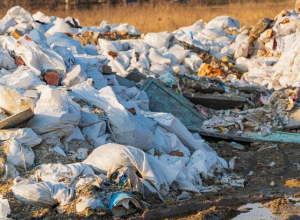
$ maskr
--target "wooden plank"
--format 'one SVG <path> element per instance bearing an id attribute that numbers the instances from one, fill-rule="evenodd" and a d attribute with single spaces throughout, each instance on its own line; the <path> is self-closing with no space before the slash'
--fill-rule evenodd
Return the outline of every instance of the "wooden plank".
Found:
<path id="1" fill-rule="evenodd" d="M 27 120 L 33 116 L 34 114 L 30 107 L 26 109 L 5 119 L 1 121 L 0 122 L 0 129 L 6 128 L 10 128 L 14 127 L 19 124 Z"/>
<path id="2" fill-rule="evenodd" d="M 286 143 L 300 143 L 300 134 L 296 133 L 292 133 L 277 131 L 275 131 L 267 136 L 263 137 L 259 133 L 255 132 L 246 132 L 242 134 L 238 135 L 239 134 L 229 134 L 218 132 L 213 132 L 205 131 L 201 129 L 197 129 L 193 128 L 192 129 L 188 129 L 193 132 L 198 132 L 200 135 L 205 136 L 214 137 L 224 139 L 228 139 L 237 141 L 248 142 L 258 142 L 263 141 L 261 142 Z"/>
<path id="3" fill-rule="evenodd" d="M 203 105 L 203 106 L 217 110 L 224 109 L 230 109 L 239 108 L 243 107 L 243 106 L 246 101 L 247 100 L 243 97 L 235 96 L 237 97 L 228 97 L 225 95 L 220 95 L 222 94 L 217 95 L 211 94 L 189 94 L 185 93 L 182 95 L 193 103 L 197 105 L 198 104 Z"/>

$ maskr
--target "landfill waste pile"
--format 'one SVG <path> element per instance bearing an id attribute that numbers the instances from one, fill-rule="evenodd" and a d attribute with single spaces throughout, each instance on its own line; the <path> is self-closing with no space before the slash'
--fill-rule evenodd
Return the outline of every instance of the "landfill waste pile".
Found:
<path id="1" fill-rule="evenodd" d="M 85 217 L 93 214 L 107 218 L 127 216 L 137 212 L 138 216 L 160 203 L 194 198 L 201 193 L 222 190 L 222 187 L 244 187 L 246 181 L 233 173 L 235 157 L 229 162 L 218 155 L 198 133 L 189 131 L 187 126 L 189 114 L 182 118 L 171 112 L 181 108 L 161 95 L 154 96 L 144 87 L 150 78 L 164 87 L 166 94 L 182 97 L 203 120 L 199 130 L 241 135 L 247 131 L 255 132 L 264 137 L 277 130 L 283 130 L 300 127 L 300 121 L 291 118 L 297 116 L 298 89 L 300 82 L 300 43 L 299 15 L 292 10 L 281 12 L 274 20 L 264 19 L 252 28 L 240 27 L 239 21 L 227 16 L 219 16 L 206 24 L 201 20 L 191 26 L 181 28 L 173 32 L 149 33 L 143 34 L 134 27 L 127 24 L 108 24 L 105 20 L 97 27 L 81 27 L 78 19 L 50 17 L 40 12 L 33 14 L 16 5 L 0 21 L 0 172 L 1 182 L 10 185 L 6 195 L 0 195 L 0 219 L 14 216 L 12 202 L 34 207 L 45 207 L 56 213 Z M 219 186 L 210 185 L 208 180 L 221 182 Z M 19 217 L 28 218 L 23 212 Z M 155 97 L 158 103 L 152 103 Z"/>

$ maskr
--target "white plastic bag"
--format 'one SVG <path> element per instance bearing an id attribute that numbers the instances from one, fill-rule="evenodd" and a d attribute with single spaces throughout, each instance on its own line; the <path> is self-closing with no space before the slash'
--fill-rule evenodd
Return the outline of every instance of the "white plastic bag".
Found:
<path id="1" fill-rule="evenodd" d="M 75 186 L 80 177 L 90 175 L 94 176 L 95 174 L 93 170 L 90 166 L 83 163 L 76 163 L 65 165 L 57 163 L 58 164 L 43 164 L 39 166 L 35 173 L 35 177 L 36 181 L 40 180 L 44 182 L 49 182 L 53 184 L 61 183 L 62 184 L 69 187 L 73 184 Z"/>
<path id="2" fill-rule="evenodd" d="M 19 39 L 17 44 L 15 50 L 16 55 L 21 57 L 27 66 L 34 71 L 37 75 L 41 75 L 41 71 L 50 69 L 52 70 L 56 70 L 59 74 L 60 72 L 60 78 L 62 78 L 66 72 L 66 68 L 63 60 L 61 56 L 60 56 L 54 51 L 53 50 L 42 47 L 34 43 L 30 38 L 25 35 Z"/>
<path id="3" fill-rule="evenodd" d="M 43 206 L 44 207 L 53 207 L 59 204 L 64 205 L 68 204 L 74 196 L 74 190 L 66 187 L 62 184 L 52 184 L 49 182 L 43 182 L 37 183 L 34 181 L 28 179 L 22 180 L 19 178 L 14 179 L 14 185 L 11 187 L 12 191 L 17 199 L 27 204 Z"/>
<path id="4" fill-rule="evenodd" d="M 6 155 L 7 161 L 13 165 L 17 166 L 18 167 L 27 169 L 33 166 L 34 164 L 34 160 L 35 156 L 33 150 L 29 147 L 25 147 L 20 143 L 16 140 L 10 140 L 5 144 L 5 148 L 4 151 Z"/>
<path id="5" fill-rule="evenodd" d="M 216 170 L 220 171 L 224 171 L 224 168 L 228 168 L 226 161 L 218 156 L 215 151 L 198 150 L 194 152 L 194 153 L 190 158 L 189 162 L 186 166 L 191 172 L 195 172 L 199 174 L 202 174 L 205 178 L 209 176 L 213 176 L 213 172 Z"/>
<path id="6" fill-rule="evenodd" d="M 71 67 L 62 81 L 62 85 L 73 86 L 80 83 L 85 81 L 87 77 L 87 75 L 82 69 L 80 65 L 76 65 L 72 67 Z"/>
<path id="7" fill-rule="evenodd" d="M 4 68 L 8 70 L 11 69 L 16 68 L 15 62 L 14 60 L 5 49 L 0 47 L 0 68 Z"/>
<path id="8" fill-rule="evenodd" d="M 41 85 L 45 85 L 45 82 L 41 81 L 36 74 L 32 70 L 25 66 L 19 66 L 12 74 L 8 74 L 0 78 L 0 83 L 5 84 L 8 86 L 15 87 L 13 88 L 18 88 L 26 90 L 35 89 L 39 86 Z"/>
<path id="9" fill-rule="evenodd" d="M 176 117 L 169 113 L 161 113 L 147 112 L 143 112 L 143 115 L 149 118 L 151 118 L 158 122 L 159 125 L 171 133 L 173 133 L 177 136 L 184 146 L 185 146 L 192 152 L 199 149 L 203 149 L 208 145 L 204 143 L 204 140 L 198 140 L 193 137 L 193 136 L 181 122 Z"/>
<path id="10" fill-rule="evenodd" d="M 3 199 L 3 197 L 4 196 L 0 195 L 0 219 L 5 219 L 7 218 L 7 214 L 8 216 L 11 212 L 10 206 L 8 201 L 7 199 Z"/>
<path id="11" fill-rule="evenodd" d="M 171 33 L 167 32 L 162 32 L 158 33 L 149 33 L 145 35 L 144 40 L 146 43 L 153 47 L 158 49 L 164 47 L 168 48 L 169 46 L 169 42 L 172 35 Z"/>
<path id="12" fill-rule="evenodd" d="M 190 152 L 189 151 L 181 142 L 175 134 L 168 132 L 163 128 L 159 126 L 157 126 L 155 130 L 153 147 L 160 151 L 162 153 L 168 154 L 172 151 L 178 151 L 182 152 L 184 156 L 190 156 Z"/>
<path id="13" fill-rule="evenodd" d="M 29 23 L 34 20 L 33 19 L 33 18 L 29 12 L 23 8 L 19 6 L 15 6 L 8 10 L 7 14 L 10 18 L 14 19 L 17 23 Z"/>
<path id="14" fill-rule="evenodd" d="M 32 128 L 37 134 L 40 134 L 47 144 L 54 145 L 63 137 L 70 135 L 78 124 L 80 120 L 80 106 L 74 102 L 68 97 L 63 98 L 60 94 L 58 89 L 52 89 L 48 86 L 40 87 L 41 91 L 41 96 L 37 103 L 36 107 L 34 110 L 35 115 L 29 120 L 28 126 Z"/>
<path id="15" fill-rule="evenodd" d="M 87 101 L 90 105 L 94 105 L 104 110 L 107 116 L 109 124 L 111 125 L 112 135 L 116 142 L 123 144 L 131 145 L 143 150 L 147 150 L 152 147 L 153 141 L 153 134 L 145 124 L 139 119 L 127 111 L 118 101 L 111 87 L 106 87 L 100 90 L 96 90 L 87 82 L 85 82 L 72 87 L 73 92 L 81 98 Z"/>
<path id="16" fill-rule="evenodd" d="M 129 146 L 122 145 L 116 144 L 106 144 L 99 147 L 94 150 L 83 163 L 90 164 L 97 173 L 106 173 L 114 167 L 120 166 L 132 168 L 137 170 L 141 174 L 143 178 L 151 182 L 155 187 L 162 195 L 166 195 L 169 191 L 169 187 L 176 178 L 179 172 L 179 171 L 173 168 L 151 156 L 136 148 Z"/>
<path id="17" fill-rule="evenodd" d="M 41 143 L 42 141 L 41 137 L 40 137 L 30 128 L 23 128 L 21 129 L 0 129 L 0 140 L 3 141 L 8 141 L 14 139 L 18 141 L 21 144 L 26 147 L 33 147 Z"/>

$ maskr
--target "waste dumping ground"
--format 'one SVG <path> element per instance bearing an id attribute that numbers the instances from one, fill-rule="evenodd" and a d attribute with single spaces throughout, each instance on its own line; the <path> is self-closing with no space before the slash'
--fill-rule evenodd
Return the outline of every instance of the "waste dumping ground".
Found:
<path id="1" fill-rule="evenodd" d="M 282 204 L 296 204 L 282 196 L 288 193 L 299 197 L 299 180 L 300 108 L 298 104 L 300 100 L 300 15 L 292 10 L 284 10 L 273 19 L 264 18 L 253 27 L 241 27 L 239 21 L 227 16 L 219 16 L 207 23 L 201 20 L 188 27 L 182 27 L 175 31 L 143 34 L 134 27 L 127 24 L 108 24 L 105 20 L 97 27 L 81 27 L 79 19 L 48 16 L 40 12 L 33 14 L 16 5 L 0 21 L 0 219 L 72 219 L 93 218 L 109 219 L 116 218 L 155 219 L 186 214 L 192 219 L 220 219 L 236 216 L 241 212 L 230 207 L 250 202 L 280 198 L 272 207 L 278 215 L 291 216 L 300 212 L 297 206 L 290 208 L 291 212 L 284 214 Z M 270 187 L 278 190 L 270 192 Z M 274 206 L 282 207 L 279 211 Z"/>

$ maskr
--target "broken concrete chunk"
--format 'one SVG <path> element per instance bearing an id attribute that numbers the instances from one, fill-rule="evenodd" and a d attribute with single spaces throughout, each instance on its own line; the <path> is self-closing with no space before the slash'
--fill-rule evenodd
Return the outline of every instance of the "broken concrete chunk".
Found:
<path id="1" fill-rule="evenodd" d="M 266 33 L 266 37 L 269 38 L 271 38 L 273 35 L 273 30 L 272 29 L 268 29 Z"/>
<path id="2" fill-rule="evenodd" d="M 102 73 L 105 74 L 111 74 L 112 72 L 112 68 L 111 67 L 107 65 L 103 65 L 102 68 Z"/>
<path id="3" fill-rule="evenodd" d="M 249 35 L 255 38 L 259 38 L 260 34 L 264 32 L 271 23 L 271 21 L 267 18 L 263 18 L 265 19 L 260 20 L 253 28 L 250 32 Z"/>
<path id="4" fill-rule="evenodd" d="M 31 98 L 37 98 L 38 96 L 37 91 L 35 90 L 26 90 L 26 93 L 25 91 L 24 96 Z"/>

